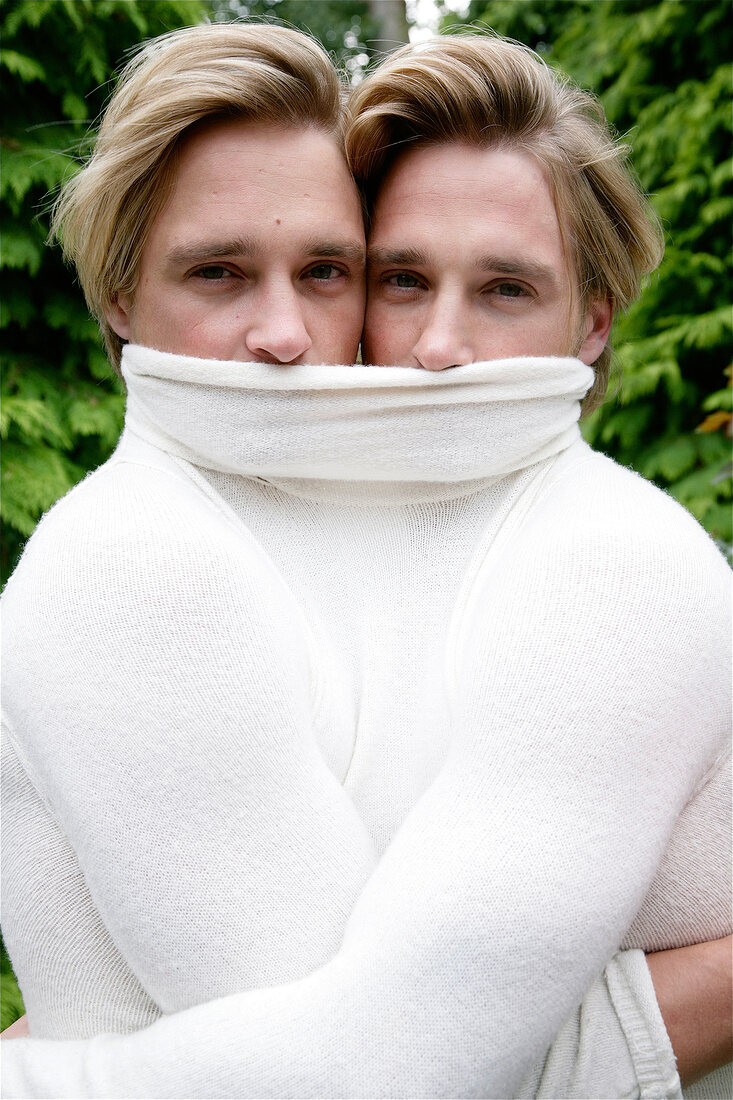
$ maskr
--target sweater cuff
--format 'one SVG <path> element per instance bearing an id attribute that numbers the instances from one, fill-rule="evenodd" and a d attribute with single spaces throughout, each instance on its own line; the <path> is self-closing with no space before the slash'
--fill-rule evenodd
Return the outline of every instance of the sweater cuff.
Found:
<path id="1" fill-rule="evenodd" d="M 682 1092 L 673 1049 L 658 1004 L 650 972 L 643 952 L 638 949 L 618 953 L 608 964 L 605 975 L 610 996 L 626 1040 L 638 1083 L 640 1100 L 681 1100 Z"/>

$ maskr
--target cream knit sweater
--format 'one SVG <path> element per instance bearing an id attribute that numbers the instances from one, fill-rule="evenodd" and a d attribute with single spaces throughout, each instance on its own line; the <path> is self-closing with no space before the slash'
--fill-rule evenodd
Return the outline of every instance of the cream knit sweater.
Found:
<path id="1" fill-rule="evenodd" d="M 5 1096 L 351 1097 L 679 1096 L 673 1061 L 641 954 L 633 951 L 609 961 L 620 945 L 655 949 L 729 932 L 725 798 L 729 679 L 728 570 L 710 540 L 674 501 L 582 444 L 575 421 L 591 372 L 574 359 L 509 360 L 430 374 L 398 368 L 284 367 L 194 360 L 128 346 L 123 362 L 129 393 L 126 433 L 115 455 L 44 518 L 5 594 L 5 931 L 36 1037 L 53 1041 L 153 1026 L 134 1035 L 62 1043 L 35 1039 L 3 1044 Z M 722 1095 L 715 1076 L 696 1095 Z"/>

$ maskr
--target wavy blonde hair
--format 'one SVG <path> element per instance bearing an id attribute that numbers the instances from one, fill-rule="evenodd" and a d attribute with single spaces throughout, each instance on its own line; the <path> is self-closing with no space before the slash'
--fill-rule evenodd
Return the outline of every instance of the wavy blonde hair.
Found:
<path id="1" fill-rule="evenodd" d="M 98 319 L 112 365 L 119 370 L 122 342 L 104 316 L 119 294 L 133 295 L 137 284 L 141 257 L 150 226 L 165 201 L 175 167 L 175 152 L 186 133 L 203 119 L 235 118 L 255 122 L 316 126 L 343 142 L 343 85 L 329 57 L 317 43 L 300 32 L 272 25 L 232 24 L 196 25 L 150 40 L 124 69 L 102 120 L 94 152 L 82 170 L 64 187 L 55 204 L 51 234 L 61 241 L 66 258 L 74 263 L 89 307 Z"/>
<path id="2" fill-rule="evenodd" d="M 403 48 L 390 55 L 352 94 L 346 138 L 347 157 L 370 210 L 380 185 L 401 152 L 419 145 L 461 142 L 483 147 L 512 147 L 528 152 L 539 161 L 548 176 L 558 215 L 565 252 L 575 272 L 576 299 L 583 307 L 594 300 L 611 300 L 614 312 L 624 310 L 640 293 L 643 279 L 661 263 L 664 234 L 627 163 L 628 149 L 613 136 L 599 101 L 552 70 L 530 48 L 498 36 L 474 33 L 437 38 Z M 601 403 L 607 387 L 612 353 L 608 345 L 594 364 L 595 381 L 583 405 L 586 414 Z"/>

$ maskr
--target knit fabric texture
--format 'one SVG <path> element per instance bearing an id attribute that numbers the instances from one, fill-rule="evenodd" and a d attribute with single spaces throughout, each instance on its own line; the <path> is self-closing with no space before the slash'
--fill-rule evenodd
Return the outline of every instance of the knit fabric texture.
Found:
<path id="1" fill-rule="evenodd" d="M 370 1097 L 679 1096 L 674 1063 L 641 954 L 611 958 L 620 947 L 649 950 L 712 938 L 730 932 L 729 856 L 726 835 L 730 674 L 729 570 L 713 543 L 686 512 L 657 489 L 584 445 L 576 422 L 592 371 L 574 359 L 522 359 L 476 364 L 434 374 L 403 368 L 281 366 L 206 361 L 127 346 L 122 361 L 129 399 L 125 433 L 113 458 L 49 512 L 34 535 L 5 594 L 3 930 L 23 989 L 34 1039 L 3 1043 L 5 1096 Z"/>

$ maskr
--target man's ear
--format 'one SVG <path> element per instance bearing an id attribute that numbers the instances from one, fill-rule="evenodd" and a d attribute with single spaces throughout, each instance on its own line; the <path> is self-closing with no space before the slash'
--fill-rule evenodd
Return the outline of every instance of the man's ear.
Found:
<path id="1" fill-rule="evenodd" d="M 123 294 L 117 295 L 114 301 L 104 312 L 106 321 L 117 335 L 124 341 L 131 342 L 131 319 L 132 303 L 131 298 Z"/>
<path id="2" fill-rule="evenodd" d="M 586 311 L 583 323 L 583 341 L 576 357 L 587 365 L 594 363 L 602 353 L 607 343 L 613 317 L 613 309 L 611 301 L 607 299 L 591 301 Z"/>

